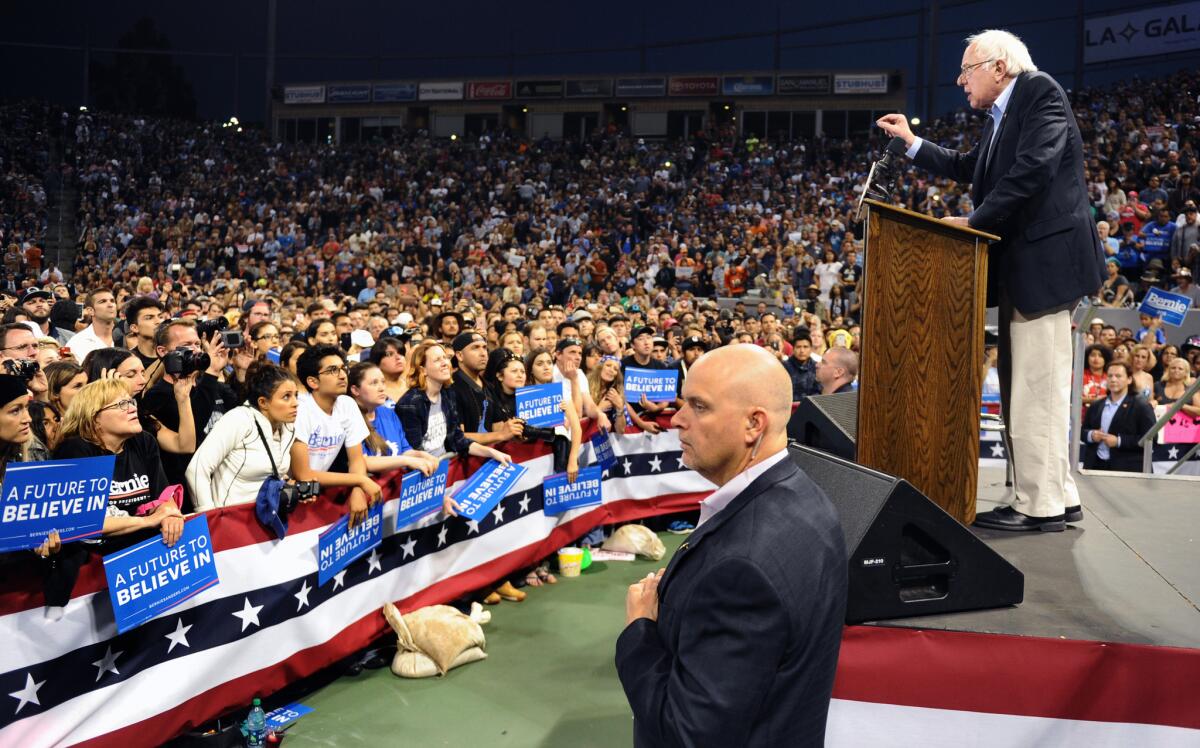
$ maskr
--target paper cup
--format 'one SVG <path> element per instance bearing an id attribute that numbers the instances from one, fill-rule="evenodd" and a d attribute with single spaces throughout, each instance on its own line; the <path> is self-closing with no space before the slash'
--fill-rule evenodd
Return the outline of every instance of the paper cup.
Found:
<path id="1" fill-rule="evenodd" d="M 580 548 L 572 547 L 568 547 L 560 550 L 558 554 L 558 561 L 561 574 L 565 577 L 576 577 L 580 576 L 582 570 L 583 552 Z"/>

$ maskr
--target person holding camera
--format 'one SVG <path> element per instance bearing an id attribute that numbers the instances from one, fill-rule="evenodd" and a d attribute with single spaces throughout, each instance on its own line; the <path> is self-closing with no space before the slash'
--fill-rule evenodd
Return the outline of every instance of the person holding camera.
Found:
<path id="1" fill-rule="evenodd" d="M 143 415 L 152 417 L 171 431 L 181 432 L 181 416 L 175 389 L 177 383 L 198 373 L 189 396 L 197 449 L 223 414 L 237 405 L 237 397 L 231 388 L 220 380 L 229 356 L 218 332 L 212 332 L 210 338 L 202 342 L 195 321 L 188 319 L 174 319 L 160 325 L 155 334 L 156 352 L 162 359 L 151 375 L 160 374 L 162 378 L 147 389 L 141 400 L 139 410 Z M 164 470 L 171 483 L 184 483 L 187 466 L 194 450 L 163 454 Z"/>
<path id="2" fill-rule="evenodd" d="M 195 509 L 201 511 L 232 505 L 255 502 L 264 481 L 275 476 L 284 477 L 291 472 L 292 454 L 298 406 L 298 386 L 288 370 L 267 362 L 256 361 L 248 369 L 246 379 L 247 400 L 244 404 L 231 410 L 221 418 L 193 456 L 186 470 L 186 479 L 192 493 Z M 317 491 L 306 485 L 301 499 L 314 498 Z"/>
<path id="3" fill-rule="evenodd" d="M 177 378 L 171 387 L 179 415 L 179 430 L 169 429 L 151 415 L 139 411 L 144 431 L 155 435 L 161 451 L 173 454 L 190 454 L 195 451 L 197 443 L 194 417 L 192 413 L 191 396 L 196 380 L 196 375 Z M 90 353 L 84 360 L 83 374 L 89 382 L 105 379 L 112 379 L 125 382 L 135 400 L 140 400 L 144 394 L 147 378 L 139 357 L 124 348 L 101 348 Z"/>
<path id="4" fill-rule="evenodd" d="M 362 446 L 369 433 L 358 405 L 347 395 L 348 373 L 345 360 L 340 349 L 333 345 L 318 344 L 303 352 L 297 362 L 298 375 L 308 392 L 300 395 L 291 454 L 293 476 L 302 481 L 318 481 L 322 487 L 343 486 L 352 488 L 347 502 L 351 528 L 366 518 L 368 507 L 381 499 L 381 488 L 369 477 Z M 344 448 L 346 458 L 347 472 L 331 472 L 332 467 Z"/>

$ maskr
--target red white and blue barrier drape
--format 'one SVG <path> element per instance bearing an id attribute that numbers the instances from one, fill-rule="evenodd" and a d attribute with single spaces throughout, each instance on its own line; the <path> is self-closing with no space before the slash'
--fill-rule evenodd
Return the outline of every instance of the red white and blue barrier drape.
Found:
<path id="1" fill-rule="evenodd" d="M 315 672 L 360 649 L 387 628 L 378 608 L 392 600 L 405 610 L 450 600 L 538 561 L 597 525 L 692 509 L 712 486 L 682 465 L 676 433 L 658 435 L 630 434 L 614 440 L 618 462 L 604 479 L 604 504 L 548 518 L 542 511 L 541 479 L 551 471 L 550 458 L 541 447 L 516 445 L 511 451 L 530 471 L 483 522 L 429 519 L 408 527 L 391 527 L 395 501 L 386 510 L 384 543 L 325 586 L 317 586 L 317 536 L 343 513 L 327 500 L 302 507 L 293 515 L 287 538 L 279 540 L 259 525 L 248 505 L 208 513 L 221 584 L 125 635 L 117 635 L 99 561 L 85 567 L 62 620 L 45 620 L 37 566 L 6 568 L 0 589 L 0 746 L 92 745 L 129 747 L 154 745 Z M 829 745 L 1011 746 L 1016 745 L 1200 745 L 1200 713 L 1194 701 L 1200 690 L 1200 650 L 858 626 L 846 628 L 829 724 Z M 399 475 L 385 481 L 385 497 L 399 495 Z M 461 481 L 464 468 L 455 464 L 449 481 Z M 612 652 L 597 652 L 596 657 L 610 662 Z"/>

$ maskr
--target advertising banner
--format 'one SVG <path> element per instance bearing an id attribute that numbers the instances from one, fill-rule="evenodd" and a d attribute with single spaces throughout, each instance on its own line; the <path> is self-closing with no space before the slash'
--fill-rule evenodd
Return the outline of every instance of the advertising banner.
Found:
<path id="1" fill-rule="evenodd" d="M 1200 48 L 1200 2 L 1186 2 L 1084 19 L 1084 64 L 1194 50 Z"/>

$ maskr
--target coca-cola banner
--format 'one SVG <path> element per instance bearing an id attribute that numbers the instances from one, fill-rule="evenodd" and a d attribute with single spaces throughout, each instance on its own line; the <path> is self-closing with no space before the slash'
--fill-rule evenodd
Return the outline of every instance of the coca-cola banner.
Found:
<path id="1" fill-rule="evenodd" d="M 479 81 L 468 83 L 467 92 L 467 98 L 474 100 L 503 100 L 512 98 L 512 81 Z"/>
<path id="2" fill-rule="evenodd" d="M 719 92 L 719 79 L 715 76 L 706 76 L 704 77 L 672 77 L 669 81 L 668 92 L 670 96 L 716 96 Z"/>

